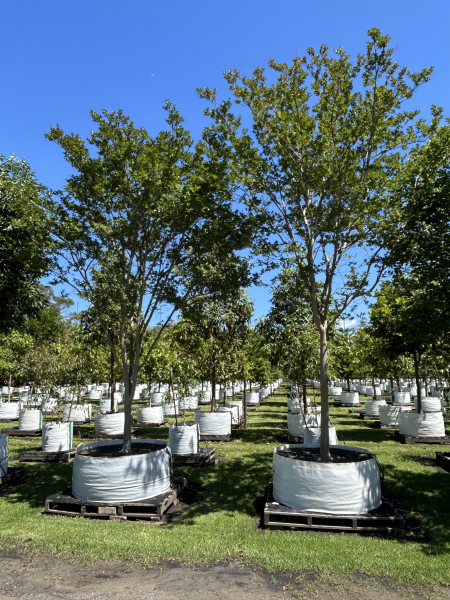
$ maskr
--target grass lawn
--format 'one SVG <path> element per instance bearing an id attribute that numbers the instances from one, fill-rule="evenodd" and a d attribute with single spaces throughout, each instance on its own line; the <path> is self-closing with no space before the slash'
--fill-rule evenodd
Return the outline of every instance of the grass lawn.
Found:
<path id="1" fill-rule="evenodd" d="M 286 390 L 282 388 L 254 413 L 250 413 L 250 429 L 237 432 L 237 439 L 230 443 L 214 444 L 217 455 L 223 460 L 219 465 L 205 469 L 183 468 L 193 482 L 205 488 L 206 496 L 173 525 L 154 525 L 128 522 L 124 523 L 40 515 L 46 496 L 71 486 L 72 465 L 45 463 L 24 463 L 30 481 L 0 499 L 0 547 L 16 547 L 32 554 L 55 554 L 88 562 L 96 560 L 130 559 L 143 563 L 174 559 L 183 563 L 208 563 L 232 559 L 240 559 L 268 570 L 297 570 L 315 567 L 331 573 L 344 574 L 359 571 L 371 576 L 385 576 L 407 581 L 450 584 L 448 564 L 450 553 L 450 477 L 422 464 L 419 456 L 450 448 L 444 446 L 402 445 L 394 440 L 394 431 L 373 429 L 370 423 L 361 421 L 346 408 L 331 408 L 332 423 L 348 444 L 367 448 L 377 454 L 380 464 L 385 466 L 385 490 L 401 497 L 406 508 L 415 512 L 423 521 L 423 531 L 431 538 L 431 542 L 421 543 L 395 539 L 307 533 L 260 531 L 258 527 L 266 487 L 271 477 L 272 449 L 286 441 Z M 18 458 L 20 450 L 38 448 L 41 441 L 10 439 L 10 459 Z M 144 430 L 147 437 L 168 439 L 168 428 Z M 75 426 L 74 433 L 80 431 L 82 436 L 94 431 L 92 426 Z M 0 424 L 0 429 L 8 428 L 10 424 Z"/>

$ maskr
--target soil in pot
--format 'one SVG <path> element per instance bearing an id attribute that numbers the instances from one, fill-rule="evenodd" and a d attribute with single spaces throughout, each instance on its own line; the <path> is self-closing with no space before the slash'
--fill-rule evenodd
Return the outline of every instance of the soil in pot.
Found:
<path id="1" fill-rule="evenodd" d="M 116 443 L 118 444 L 105 445 L 101 445 L 94 447 L 85 449 L 80 451 L 79 454 L 83 456 L 96 457 L 118 457 L 122 456 L 122 443 Z M 141 442 L 135 443 L 131 442 L 131 453 L 125 456 L 147 454 L 161 450 L 163 446 L 149 442 Z"/>
<path id="2" fill-rule="evenodd" d="M 340 463 L 361 462 L 372 458 L 372 454 L 353 450 L 347 450 L 343 448 L 330 448 L 331 462 Z M 277 450 L 277 454 L 286 458 L 308 461 L 313 461 L 318 462 L 320 458 L 320 447 L 310 448 L 296 448 L 292 448 Z"/>

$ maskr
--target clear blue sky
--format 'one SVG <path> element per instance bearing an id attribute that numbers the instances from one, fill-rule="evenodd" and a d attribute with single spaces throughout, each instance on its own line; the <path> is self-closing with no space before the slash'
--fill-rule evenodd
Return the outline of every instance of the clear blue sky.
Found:
<path id="1" fill-rule="evenodd" d="M 323 0 L 314 2 L 302 0 L 229 0 L 225 2 L 199 0 L 162 2 L 147 0 L 24 0 L 1 3 L 0 40 L 3 88 L 0 97 L 0 154 L 26 157 L 40 180 L 53 189 L 61 188 L 69 171 L 59 148 L 43 138 L 51 124 L 59 123 L 65 130 L 77 132 L 86 138 L 91 128 L 89 110 L 122 108 L 136 123 L 154 134 L 164 126 L 162 106 L 166 97 L 177 105 L 194 137 L 198 137 L 206 121 L 202 114 L 204 106 L 195 93 L 195 87 L 217 87 L 225 93 L 222 71 L 236 68 L 248 74 L 256 65 L 265 65 L 270 56 L 281 62 L 305 53 L 307 47 L 325 43 L 331 48 L 342 46 L 352 55 L 364 50 L 367 29 L 375 25 L 390 34 L 397 49 L 396 60 L 414 70 L 434 64 L 435 72 L 431 82 L 419 91 L 413 103 L 427 115 L 431 104 L 442 105 L 450 116 L 450 0 L 379 0 L 375 2 L 360 0 Z M 251 290 L 258 316 L 265 313 L 269 302 L 269 290 Z"/>

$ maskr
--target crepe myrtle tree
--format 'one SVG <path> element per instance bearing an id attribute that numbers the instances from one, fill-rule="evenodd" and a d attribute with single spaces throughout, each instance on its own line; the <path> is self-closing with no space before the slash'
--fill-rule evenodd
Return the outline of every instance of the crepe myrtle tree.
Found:
<path id="1" fill-rule="evenodd" d="M 68 179 L 64 191 L 55 193 L 52 211 L 54 244 L 58 262 L 56 273 L 57 279 L 73 287 L 95 312 L 124 380 L 125 428 L 122 453 L 131 453 L 132 402 L 139 374 L 174 314 L 203 289 L 202 275 L 207 261 L 213 254 L 218 261 L 222 253 L 230 254 L 238 247 L 246 231 L 239 214 L 232 204 L 223 161 L 208 157 L 208 140 L 202 140 L 194 145 L 179 113 L 172 104 L 166 103 L 167 129 L 151 137 L 145 129 L 136 127 L 122 111 L 90 113 L 96 128 L 85 143 L 78 134 L 66 134 L 58 125 L 52 127 L 46 137 L 59 145 L 75 173 Z M 142 353 L 142 340 L 162 304 L 170 306 L 156 336 Z M 108 327 L 109 308 L 113 304 L 118 308 L 118 335 L 112 339 Z"/>
<path id="2" fill-rule="evenodd" d="M 337 48 L 332 56 L 325 44 L 317 51 L 309 47 L 306 56 L 294 58 L 291 64 L 268 61 L 271 70 L 268 76 L 263 68 L 256 68 L 249 78 L 235 70 L 224 73 L 233 97 L 219 104 L 216 91 L 206 88 L 198 92 L 211 103 L 205 112 L 213 119 L 219 149 L 228 141 L 229 164 L 242 187 L 240 200 L 255 213 L 263 216 L 280 253 L 292 252 L 308 292 L 315 324 L 320 336 L 320 367 L 322 426 L 320 459 L 330 461 L 328 424 L 329 410 L 327 393 L 328 331 L 354 301 L 372 293 L 384 272 L 383 248 L 394 229 L 391 222 L 396 197 L 388 193 L 411 148 L 428 138 L 430 128 L 437 125 L 441 116 L 440 109 L 433 109 L 431 125 L 418 118 L 418 111 L 405 109 L 405 103 L 431 75 L 432 67 L 413 73 L 395 63 L 389 37 L 374 28 L 369 30 L 366 51 L 352 60 L 343 48 Z M 232 113 L 233 102 L 250 113 L 250 129 L 242 128 L 241 116 Z M 329 316 L 333 297 L 336 310 Z"/>

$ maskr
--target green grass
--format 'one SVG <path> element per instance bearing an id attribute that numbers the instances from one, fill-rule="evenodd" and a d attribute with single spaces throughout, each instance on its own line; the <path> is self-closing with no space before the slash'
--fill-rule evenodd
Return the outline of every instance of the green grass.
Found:
<path id="1" fill-rule="evenodd" d="M 237 439 L 231 443 L 215 444 L 216 454 L 223 460 L 218 466 L 207 469 L 183 469 L 195 484 L 203 486 L 206 492 L 203 500 L 192 506 L 179 522 L 169 525 L 152 525 L 140 523 L 122 523 L 40 515 L 47 496 L 70 486 L 72 465 L 41 463 L 24 465 L 30 480 L 10 494 L 0 498 L 0 547 L 17 547 L 33 554 L 55 554 L 84 561 L 130 559 L 143 563 L 174 559 L 184 563 L 209 563 L 237 558 L 268 570 L 294 570 L 318 568 L 331 573 L 344 574 L 360 570 L 370 576 L 385 576 L 406 581 L 450 584 L 450 573 L 448 569 L 450 534 L 450 477 L 421 462 L 420 457 L 449 447 L 402 445 L 394 441 L 394 431 L 374 429 L 343 408 L 331 408 L 331 421 L 348 444 L 364 447 L 376 453 L 380 462 L 386 469 L 386 491 L 401 497 L 404 505 L 422 519 L 424 532 L 432 541 L 421 543 L 402 540 L 340 535 L 261 531 L 258 527 L 265 490 L 271 476 L 272 450 L 286 440 L 286 392 L 281 391 L 250 415 L 250 429 L 237 432 Z M 10 438 L 10 458 L 17 458 L 20 450 L 36 448 L 40 442 Z M 148 437 L 168 439 L 168 428 L 144 430 Z M 93 427 L 76 427 L 83 436 L 93 431 Z"/>

